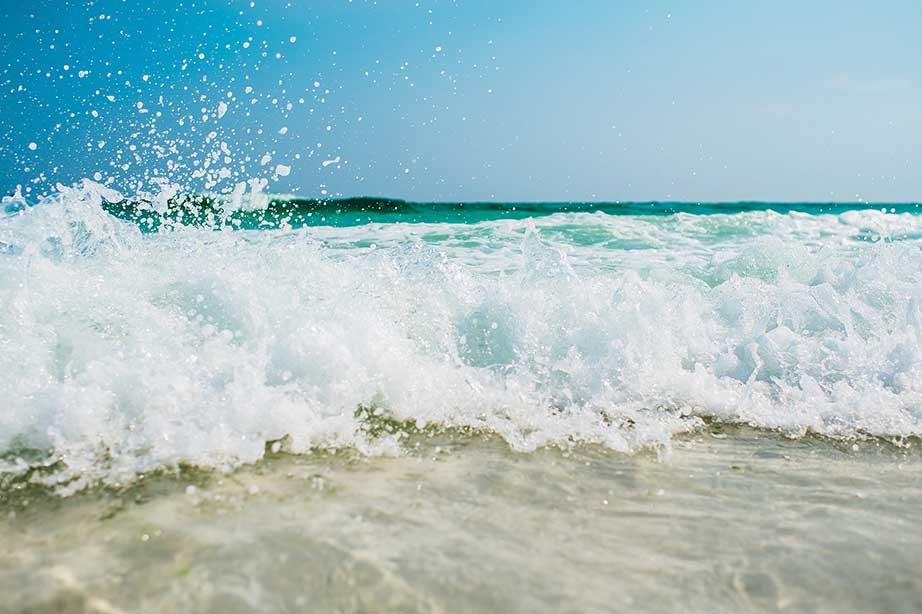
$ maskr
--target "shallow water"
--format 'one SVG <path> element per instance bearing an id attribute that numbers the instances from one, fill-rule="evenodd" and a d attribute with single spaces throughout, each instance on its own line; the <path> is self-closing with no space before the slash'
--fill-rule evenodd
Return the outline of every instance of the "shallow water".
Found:
<path id="1" fill-rule="evenodd" d="M 0 605 L 8 611 L 636 612 L 914 612 L 922 608 L 922 535 L 912 523 L 922 495 L 922 219 L 913 207 L 718 205 L 646 211 L 642 205 L 593 210 L 582 205 L 447 206 L 406 204 L 392 212 L 313 202 L 243 203 L 232 214 L 206 207 L 180 216 L 169 201 L 135 202 L 128 216 L 121 195 L 90 181 L 34 204 L 7 198 L 0 224 L 0 482 Z"/>
<path id="2" fill-rule="evenodd" d="M 123 489 L 95 490 L 64 499 L 32 490 L 4 492 L 0 505 L 7 520 L 0 525 L 0 590 L 4 611 L 391 612 L 915 612 L 922 608 L 922 537 L 913 520 L 922 500 L 922 458 L 914 445 L 908 449 L 880 443 L 838 444 L 813 438 L 793 440 L 757 431 L 713 426 L 675 442 L 667 457 L 649 453 L 626 455 L 588 446 L 517 453 L 496 437 L 452 434 L 412 438 L 406 455 L 392 458 L 368 457 L 352 452 L 276 455 L 231 474 L 187 470 L 179 475 L 149 477 Z"/>

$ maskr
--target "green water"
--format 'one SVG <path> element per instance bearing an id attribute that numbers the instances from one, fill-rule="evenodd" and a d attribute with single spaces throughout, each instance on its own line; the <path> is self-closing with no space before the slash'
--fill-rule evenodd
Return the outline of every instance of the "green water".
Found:
<path id="1" fill-rule="evenodd" d="M 262 207 L 233 210 L 219 199 L 208 197 L 187 197 L 172 200 L 166 211 L 158 213 L 150 208 L 150 202 L 126 201 L 105 204 L 106 210 L 120 218 L 134 221 L 147 230 L 154 230 L 165 225 L 210 225 L 243 229 L 264 229 L 280 227 L 322 226 L 345 227 L 366 224 L 408 223 L 451 224 L 472 224 L 502 219 L 520 219 L 564 213 L 587 213 L 614 216 L 669 216 L 681 213 L 697 215 L 729 215 L 760 211 L 770 211 L 782 214 L 796 212 L 813 215 L 836 215 L 850 211 L 877 210 L 892 213 L 921 213 L 922 209 L 918 203 L 780 203 L 754 202 L 717 203 L 665 202 L 540 202 L 455 202 L 426 203 L 373 197 L 326 200 L 272 197 Z"/>

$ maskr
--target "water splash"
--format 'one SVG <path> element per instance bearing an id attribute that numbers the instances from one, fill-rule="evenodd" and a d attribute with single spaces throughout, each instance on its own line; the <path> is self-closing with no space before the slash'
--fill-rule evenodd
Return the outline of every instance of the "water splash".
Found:
<path id="1" fill-rule="evenodd" d="M 15 206 L 1 224 L 0 285 L 0 387 L 4 392 L 0 437 L 5 472 L 21 473 L 52 464 L 36 478 L 74 490 L 96 480 L 115 482 L 178 463 L 224 468 L 261 458 L 268 442 L 282 440 L 295 453 L 318 447 L 354 446 L 367 453 L 397 453 L 400 433 L 371 436 L 362 406 L 414 427 L 469 427 L 496 432 L 523 452 L 553 443 L 594 442 L 625 452 L 668 444 L 671 437 L 713 419 L 780 430 L 793 436 L 814 433 L 837 438 L 922 436 L 922 217 L 862 210 L 833 215 L 754 211 L 729 215 L 613 216 L 600 213 L 558 213 L 531 220 L 501 219 L 473 223 L 374 224 L 252 231 L 175 226 L 173 232 L 148 233 L 105 212 L 106 203 L 123 201 L 121 195 L 89 181 L 34 206 Z"/>

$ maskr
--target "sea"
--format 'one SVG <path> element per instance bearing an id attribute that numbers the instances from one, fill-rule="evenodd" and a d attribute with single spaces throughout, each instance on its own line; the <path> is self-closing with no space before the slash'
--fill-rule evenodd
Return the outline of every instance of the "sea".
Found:
<path id="1" fill-rule="evenodd" d="M 922 454 L 922 206 L 916 203 L 421 203 L 379 198 L 314 200 L 285 195 L 126 197 L 111 187 L 89 180 L 38 199 L 7 196 L 0 210 L 0 611 L 27 612 L 915 612 L 922 611 Z"/>

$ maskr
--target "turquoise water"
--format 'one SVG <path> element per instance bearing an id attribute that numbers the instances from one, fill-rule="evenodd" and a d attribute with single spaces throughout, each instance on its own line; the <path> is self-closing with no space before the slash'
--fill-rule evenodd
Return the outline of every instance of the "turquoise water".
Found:
<path id="1" fill-rule="evenodd" d="M 612 216 L 673 216 L 677 214 L 706 215 L 731 215 L 751 212 L 768 211 L 784 214 L 797 212 L 815 215 L 839 215 L 847 212 L 873 209 L 894 214 L 922 214 L 920 203 L 781 203 L 759 202 L 716 203 L 658 202 L 603 202 L 581 203 L 555 202 L 539 203 L 443 202 L 431 203 L 369 197 L 323 200 L 282 197 L 267 198 L 264 205 L 254 210 L 249 208 L 237 209 L 216 199 L 192 197 L 172 202 L 166 210 L 152 216 L 150 202 L 126 201 L 107 204 L 106 210 L 120 218 L 135 221 L 145 230 L 156 230 L 164 224 L 201 225 L 226 225 L 243 229 L 312 226 L 349 226 L 377 223 L 430 223 L 473 224 L 503 219 L 522 219 L 566 213 L 601 214 Z"/>
<path id="2" fill-rule="evenodd" d="M 320 448 L 354 448 L 365 454 L 400 454 L 407 431 L 461 427 L 494 434 L 519 451 L 584 442 L 624 452 L 669 448 L 674 437 L 715 421 L 767 429 L 795 438 L 813 434 L 833 439 L 879 438 L 900 444 L 922 434 L 922 226 L 916 205 L 800 204 L 424 204 L 382 200 L 314 201 L 272 197 L 219 201 L 203 199 L 132 199 L 88 181 L 37 203 L 8 197 L 0 229 L 0 385 L 6 395 L 0 422 L 0 472 L 9 479 L 31 478 L 68 494 L 98 481 L 118 484 L 139 474 L 184 464 L 223 469 L 258 460 L 273 446 L 300 453 Z"/>

